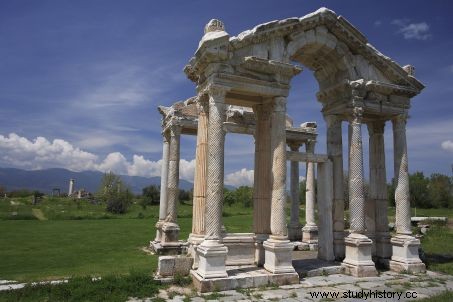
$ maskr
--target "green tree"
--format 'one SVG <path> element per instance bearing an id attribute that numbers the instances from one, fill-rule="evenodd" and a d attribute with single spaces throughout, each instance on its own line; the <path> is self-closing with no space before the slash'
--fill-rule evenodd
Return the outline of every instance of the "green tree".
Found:
<path id="1" fill-rule="evenodd" d="M 155 185 L 151 185 L 142 189 L 142 204 L 147 205 L 149 205 L 158 204 L 160 200 L 160 187 Z"/>
<path id="2" fill-rule="evenodd" d="M 429 179 L 424 176 L 422 172 L 416 172 L 409 175 L 410 197 L 412 206 L 423 208 L 428 208 L 432 207 L 429 196 L 428 189 L 429 183 Z"/>
<path id="3" fill-rule="evenodd" d="M 253 190 L 251 187 L 245 186 L 241 186 L 235 190 L 235 197 L 236 201 L 242 203 L 244 207 L 251 207 L 253 203 Z"/>
<path id="4" fill-rule="evenodd" d="M 436 173 L 431 175 L 429 182 L 428 191 L 429 198 L 432 206 L 438 208 L 442 208 L 453 207 L 453 199 L 451 195 L 452 181 L 450 177 L 440 174 Z"/>
<path id="5" fill-rule="evenodd" d="M 96 195 L 96 197 L 106 204 L 106 211 L 116 214 L 122 214 L 126 212 L 132 201 L 132 195 L 129 189 L 123 182 L 120 177 L 112 172 L 108 172 L 110 173 L 105 173 L 101 181 L 100 187 Z"/>
<path id="6" fill-rule="evenodd" d="M 179 202 L 183 204 L 186 202 L 189 202 L 193 200 L 193 191 L 191 190 L 186 190 L 180 189 L 179 192 Z"/>

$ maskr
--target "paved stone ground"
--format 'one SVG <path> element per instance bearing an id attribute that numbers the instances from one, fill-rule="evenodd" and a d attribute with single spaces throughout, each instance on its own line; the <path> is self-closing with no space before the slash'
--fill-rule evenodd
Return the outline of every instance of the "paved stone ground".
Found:
<path id="1" fill-rule="evenodd" d="M 399 274 L 392 272 L 382 272 L 379 277 L 359 278 L 338 274 L 303 278 L 299 284 L 276 287 L 249 289 L 242 289 L 203 294 L 197 294 L 194 289 L 172 286 L 166 290 L 161 290 L 158 297 L 169 301 L 190 301 L 194 302 L 213 301 L 333 301 L 407 301 L 424 298 L 438 294 L 448 290 L 453 291 L 453 276 L 432 272 L 421 275 Z M 153 298 L 139 300 L 131 298 L 128 302 L 147 301 L 153 301 Z M 379 292 L 382 297 L 376 296 L 369 296 L 370 292 L 375 294 Z M 360 298 L 359 293 L 369 294 Z M 386 297 L 382 296 L 385 292 Z"/>

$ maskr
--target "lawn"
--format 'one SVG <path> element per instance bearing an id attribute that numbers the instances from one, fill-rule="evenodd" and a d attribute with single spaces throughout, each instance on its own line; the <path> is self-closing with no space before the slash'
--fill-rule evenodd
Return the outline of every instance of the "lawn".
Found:
<path id="1" fill-rule="evenodd" d="M 116 273 L 125 274 L 133 270 L 146 270 L 150 273 L 157 268 L 157 256 L 148 254 L 143 250 L 155 236 L 155 224 L 158 213 L 158 206 L 149 206 L 144 209 L 135 203 L 125 215 L 107 214 L 103 205 L 93 205 L 85 200 L 79 202 L 66 198 L 59 199 L 54 198 L 44 199 L 39 205 L 31 205 L 31 199 L 19 198 L 12 201 L 0 199 L 0 273 L 0 279 L 10 279 L 20 281 L 51 280 L 75 276 L 102 276 Z M 252 217 L 250 209 L 235 206 L 225 208 L 224 224 L 229 232 L 252 232 Z M 178 210 L 178 221 L 181 227 L 180 238 L 188 238 L 191 228 L 192 205 L 183 203 Z"/>
<path id="2" fill-rule="evenodd" d="M 107 214 L 103 205 L 96 205 L 84 200 L 80 201 L 67 198 L 45 198 L 37 205 L 31 205 L 31 198 L 19 198 L 12 200 L 6 200 L 2 198 L 0 202 L 0 279 L 11 279 L 21 281 L 48 280 L 76 276 L 103 276 L 116 273 L 126 274 L 133 270 L 145 270 L 150 273 L 156 269 L 157 257 L 149 254 L 143 250 L 155 236 L 155 224 L 158 213 L 158 206 L 148 206 L 144 208 L 137 203 L 132 206 L 126 215 Z M 447 227 L 435 226 L 422 241 L 423 247 L 430 261 L 430 269 L 435 269 L 452 274 L 453 261 L 449 258 L 453 249 L 453 231 Z M 252 210 L 238 205 L 224 207 L 224 224 L 228 232 L 252 232 Z M 178 221 L 181 228 L 180 239 L 188 238 L 191 228 L 192 205 L 188 204 L 180 204 L 178 211 Z M 442 209 L 425 210 L 417 209 L 417 215 L 434 216 L 442 215 L 452 217 L 453 211 Z M 305 212 L 301 208 L 300 217 L 303 224 Z M 394 209 L 389 209 L 390 220 Z M 441 258 L 432 256 L 441 255 L 446 257 Z"/>

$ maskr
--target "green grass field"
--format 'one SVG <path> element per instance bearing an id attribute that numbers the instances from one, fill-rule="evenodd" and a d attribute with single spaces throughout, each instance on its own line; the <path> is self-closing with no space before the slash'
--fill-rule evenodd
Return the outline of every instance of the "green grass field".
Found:
<path id="1" fill-rule="evenodd" d="M 107 214 L 103 205 L 94 205 L 86 201 L 78 201 L 67 198 L 45 198 L 37 205 L 31 205 L 31 198 L 1 199 L 0 200 L 0 279 L 10 279 L 20 281 L 28 281 L 58 279 L 75 276 L 103 276 L 113 274 L 128 274 L 132 269 L 150 272 L 156 269 L 157 257 L 146 253 L 143 249 L 155 235 L 154 225 L 158 215 L 158 206 L 150 206 L 143 208 L 137 204 L 132 205 L 128 213 L 121 215 Z M 439 262 L 435 255 L 451 255 L 453 250 L 453 230 L 446 227 L 435 226 L 421 242 L 430 260 L 430 268 L 453 274 L 453 261 L 446 261 L 444 256 Z M 252 232 L 252 209 L 234 205 L 224 209 L 224 224 L 228 232 Z M 181 228 L 180 239 L 186 239 L 191 229 L 192 208 L 190 204 L 181 204 L 178 210 L 178 220 Z M 427 210 L 417 209 L 417 216 L 444 216 L 453 217 L 453 210 L 433 209 Z M 303 224 L 305 215 L 302 208 L 300 215 Z M 393 215 L 395 209 L 389 209 L 389 217 Z"/>

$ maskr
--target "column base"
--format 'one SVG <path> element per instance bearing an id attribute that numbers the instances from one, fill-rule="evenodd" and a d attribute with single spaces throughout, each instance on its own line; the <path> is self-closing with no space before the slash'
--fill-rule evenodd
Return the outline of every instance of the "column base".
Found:
<path id="1" fill-rule="evenodd" d="M 315 225 L 305 225 L 302 229 L 302 241 L 303 243 L 312 244 L 317 244 L 318 242 L 318 227 Z"/>
<path id="2" fill-rule="evenodd" d="M 173 245 L 178 242 L 179 233 L 180 229 L 178 225 L 178 224 L 171 222 L 164 222 L 162 226 L 162 231 L 161 242 L 162 246 L 169 246 Z"/>
<path id="3" fill-rule="evenodd" d="M 228 251 L 228 248 L 217 240 L 204 240 L 197 248 L 196 252 L 199 259 L 198 268 L 196 272 L 202 279 L 223 278 L 228 276 L 225 265 Z"/>
<path id="4" fill-rule="evenodd" d="M 342 261 L 345 257 L 345 241 L 344 241 L 347 236 L 346 232 L 342 231 L 334 231 L 333 235 L 334 239 L 334 250 L 335 260 L 338 261 Z"/>
<path id="5" fill-rule="evenodd" d="M 199 261 L 198 255 L 196 251 L 199 245 L 203 242 L 204 238 L 204 235 L 191 233 L 189 236 L 188 241 L 189 246 L 188 247 L 188 255 L 189 255 L 194 258 L 193 264 L 192 268 L 197 270 Z"/>
<path id="6" fill-rule="evenodd" d="M 274 274 L 287 273 L 293 273 L 296 271 L 292 265 L 292 251 L 294 247 L 286 237 L 275 237 L 271 235 L 263 244 L 265 252 L 265 259 L 264 268 L 268 271 Z"/>
<path id="7" fill-rule="evenodd" d="M 269 234 L 256 234 L 255 237 L 255 263 L 258 267 L 262 267 L 264 265 L 265 261 L 265 251 L 263 245 L 264 242 L 269 238 Z"/>
<path id="8" fill-rule="evenodd" d="M 397 234 L 396 236 L 391 238 L 392 250 L 392 256 L 389 265 L 392 271 L 400 272 L 404 271 L 410 273 L 422 273 L 426 272 L 426 267 L 424 263 L 420 260 L 419 256 L 418 249 L 420 245 L 420 241 L 414 237 L 409 235 L 405 235 Z"/>
<path id="9" fill-rule="evenodd" d="M 372 241 L 364 235 L 355 233 L 351 233 L 345 239 L 346 256 L 341 265 L 343 272 L 347 274 L 351 275 L 355 277 L 369 277 L 378 275 L 374 262 L 372 260 L 371 250 L 372 248 Z"/>
<path id="10" fill-rule="evenodd" d="M 301 241 L 302 237 L 302 231 L 301 226 L 299 223 L 293 224 L 289 223 L 287 227 L 288 229 L 288 239 L 291 241 Z"/>

